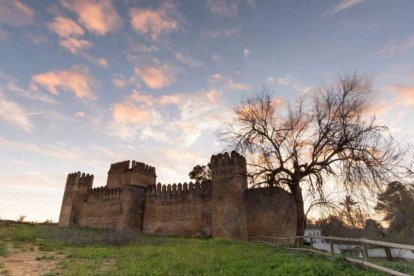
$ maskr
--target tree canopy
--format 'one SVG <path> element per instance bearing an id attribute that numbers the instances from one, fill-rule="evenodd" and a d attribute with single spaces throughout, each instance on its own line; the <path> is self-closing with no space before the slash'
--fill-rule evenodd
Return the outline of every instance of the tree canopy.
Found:
<path id="1" fill-rule="evenodd" d="M 370 88 L 364 78 L 355 75 L 339 79 L 337 83 L 331 86 L 324 86 L 300 97 L 294 102 L 273 98 L 271 92 L 264 90 L 234 108 L 236 117 L 224 135 L 230 147 L 246 154 L 248 158 L 249 176 L 254 185 L 280 186 L 293 194 L 297 209 L 297 235 L 303 235 L 305 221 L 303 195 L 302 189 L 309 191 L 313 197 L 323 197 L 325 184 L 330 179 L 349 194 L 376 192 L 392 179 L 398 179 L 410 170 L 406 162 L 407 149 L 396 143 L 385 125 L 381 125 L 374 116 L 370 116 L 367 111 Z"/>
<path id="2" fill-rule="evenodd" d="M 414 217 L 413 213 L 414 207 L 414 187 L 411 185 L 405 185 L 396 181 L 388 184 L 386 190 L 378 195 L 378 202 L 374 210 L 381 212 L 384 216 L 383 220 L 389 224 L 389 235 L 394 240 L 409 243 L 414 243 Z"/>

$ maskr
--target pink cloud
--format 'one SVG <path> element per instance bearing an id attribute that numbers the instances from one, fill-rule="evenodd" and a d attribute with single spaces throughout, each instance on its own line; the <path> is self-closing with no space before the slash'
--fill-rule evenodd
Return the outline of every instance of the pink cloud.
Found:
<path id="1" fill-rule="evenodd" d="M 405 105 L 414 105 L 414 87 L 410 86 L 400 85 L 396 85 L 392 87 L 392 90 L 397 93 L 399 102 Z"/>
<path id="2" fill-rule="evenodd" d="M 83 36 L 84 34 L 84 30 L 74 21 L 68 18 L 62 17 L 63 16 L 58 16 L 48 26 L 51 31 L 55 33 L 60 37 L 66 38 Z"/>
<path id="3" fill-rule="evenodd" d="M 18 0 L 8 0 L 6 1 L 2 1 L 2 4 L 0 6 L 0 23 L 4 23 L 14 27 L 18 27 L 30 24 L 33 22 L 34 14 L 33 10 Z"/>
<path id="4" fill-rule="evenodd" d="M 131 22 L 130 20 L 131 25 L 135 31 L 144 35 L 148 35 L 153 40 L 157 41 L 161 35 L 170 33 L 179 29 L 179 22 L 169 14 L 172 13 L 173 7 L 168 5 L 164 5 L 161 9 L 157 10 L 145 9 L 132 8 L 130 11 Z"/>
<path id="5" fill-rule="evenodd" d="M 139 78 L 149 87 L 153 89 L 161 89 L 165 87 L 169 86 L 175 82 L 175 71 L 173 66 L 166 64 L 160 66 L 151 66 L 135 67 L 134 70 L 135 75 Z"/>
<path id="6" fill-rule="evenodd" d="M 131 124 L 140 123 L 144 123 L 149 122 L 147 121 L 151 119 L 151 113 L 147 110 L 141 107 L 138 107 L 130 103 L 126 102 L 123 102 L 119 103 L 115 103 L 113 106 L 113 111 L 112 115 L 115 122 L 120 124 L 124 124 L 133 123 Z"/>
<path id="7" fill-rule="evenodd" d="M 110 32 L 118 30 L 122 24 L 122 21 L 120 17 L 117 13 L 110 0 L 60 0 L 61 4 L 66 8 L 71 11 L 77 14 L 79 18 L 79 22 L 87 29 L 92 32 L 98 35 L 105 35 Z"/>
<path id="8" fill-rule="evenodd" d="M 43 86 L 49 92 L 54 95 L 58 95 L 60 91 L 64 91 L 71 92 L 79 98 L 84 99 L 94 99 L 96 98 L 92 90 L 95 80 L 90 73 L 88 68 L 84 67 L 76 66 L 68 70 L 53 71 L 40 74 L 32 76 L 32 90 L 37 90 L 38 89 L 37 85 Z"/>
<path id="9" fill-rule="evenodd" d="M 76 112 L 75 115 L 77 117 L 81 117 L 79 118 L 85 117 L 85 113 L 83 112 Z"/>
<path id="10" fill-rule="evenodd" d="M 192 144 L 201 136 L 204 131 L 210 131 L 220 128 L 223 124 L 229 118 L 228 113 L 232 110 L 222 104 L 220 98 L 221 94 L 214 90 L 209 90 L 186 94 L 181 93 L 157 96 L 147 94 L 143 94 L 136 91 L 128 96 L 121 102 L 114 104 L 112 108 L 113 120 L 110 131 L 112 135 L 116 135 L 124 139 L 149 138 L 162 141 L 174 141 L 182 145 L 187 144 Z M 178 111 L 175 115 L 166 111 L 165 105 L 173 105 Z"/>
<path id="11" fill-rule="evenodd" d="M 92 47 L 93 45 L 92 43 L 88 41 L 83 39 L 72 38 L 69 38 L 61 40 L 59 42 L 60 45 L 72 53 L 75 54 L 81 50 L 85 48 Z"/>
<path id="12" fill-rule="evenodd" d="M 214 75 L 210 75 L 207 79 L 209 81 L 210 85 L 216 85 L 221 86 L 225 89 L 230 90 L 239 90 L 241 91 L 249 89 L 249 85 L 248 84 L 240 83 L 234 81 L 230 78 L 224 76 L 220 74 L 212 74 Z"/>
<path id="13" fill-rule="evenodd" d="M 74 21 L 68 18 L 63 17 L 58 15 L 48 26 L 51 31 L 55 33 L 59 36 L 59 44 L 63 47 L 70 52 L 74 54 L 81 52 L 85 48 L 91 47 L 94 45 L 87 40 L 79 38 L 84 35 L 84 30 Z"/>

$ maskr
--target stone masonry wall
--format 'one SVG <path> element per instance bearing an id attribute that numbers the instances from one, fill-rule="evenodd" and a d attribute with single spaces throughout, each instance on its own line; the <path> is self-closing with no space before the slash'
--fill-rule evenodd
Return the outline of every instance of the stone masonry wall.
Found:
<path id="1" fill-rule="evenodd" d="M 212 236 L 211 223 L 211 182 L 195 183 L 189 183 L 179 184 L 150 186 L 146 196 L 143 229 L 143 233 L 148 234 L 201 237 Z"/>
<path id="2" fill-rule="evenodd" d="M 112 164 L 108 176 L 108 182 L 106 187 L 92 188 L 94 175 L 77 172 L 68 175 L 60 216 L 59 225 L 64 227 L 79 226 L 141 232 L 144 234 L 201 237 L 220 237 L 243 240 L 255 236 L 274 236 L 283 237 L 295 235 L 296 225 L 296 210 L 292 195 L 281 188 L 263 188 L 247 189 L 247 179 L 246 162 L 245 158 L 236 152 L 213 155 L 211 159 L 212 181 L 167 185 L 155 184 L 155 168 L 133 160 L 131 168 L 130 161 L 126 161 Z"/>
<path id="3" fill-rule="evenodd" d="M 81 211 L 78 215 L 78 225 L 94 228 L 103 229 L 105 228 L 110 229 L 115 229 L 117 224 L 117 220 L 121 213 L 121 188 L 109 189 L 105 187 L 99 187 L 87 191 L 86 195 L 83 195 L 83 201 L 81 206 Z"/>
<path id="4" fill-rule="evenodd" d="M 245 190 L 245 198 L 247 218 L 247 229 L 249 237 L 260 236 L 287 237 L 295 236 L 296 232 L 296 208 L 291 194 L 280 188 L 254 188 Z"/>
<path id="5" fill-rule="evenodd" d="M 145 187 L 156 184 L 156 177 L 155 168 L 140 162 L 134 161 L 130 162 L 129 160 L 111 164 L 110 169 L 108 172 L 107 185 L 108 188 L 112 188 L 121 187 L 125 185 L 135 185 Z"/>
<path id="6" fill-rule="evenodd" d="M 226 153 L 211 156 L 212 184 L 212 226 L 213 236 L 226 238 L 246 240 L 247 239 L 246 214 L 244 198 L 244 192 L 247 187 L 247 182 L 246 161 L 244 157 L 234 151 L 230 155 Z"/>

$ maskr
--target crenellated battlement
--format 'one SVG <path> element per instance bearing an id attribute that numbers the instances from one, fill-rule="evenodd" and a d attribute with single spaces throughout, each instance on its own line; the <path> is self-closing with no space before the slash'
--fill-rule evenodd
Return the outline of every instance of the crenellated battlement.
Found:
<path id="1" fill-rule="evenodd" d="M 245 166 L 246 162 L 246 158 L 235 151 L 232 151 L 230 155 L 228 152 L 218 154 L 211 157 L 211 163 L 214 167 L 230 165 L 232 164 Z"/>
<path id="2" fill-rule="evenodd" d="M 125 161 L 117 162 L 110 165 L 110 171 L 114 171 L 115 170 L 120 171 L 127 170 L 129 169 L 130 161 L 128 160 Z"/>
<path id="3" fill-rule="evenodd" d="M 79 185 L 80 187 L 84 187 L 91 188 L 93 184 L 94 176 L 93 174 L 89 174 L 81 173 L 83 174 L 78 177 Z"/>
<path id="4" fill-rule="evenodd" d="M 92 188 L 87 190 L 87 195 L 97 195 L 101 194 L 105 195 L 114 194 L 112 195 L 119 194 L 120 194 L 122 190 L 120 187 L 116 188 L 114 188 L 110 189 L 105 186 L 101 186 L 101 187 Z"/>
<path id="5" fill-rule="evenodd" d="M 73 186 L 77 183 L 79 186 L 80 187 L 86 187 L 88 188 L 92 187 L 94 176 L 93 174 L 89 174 L 78 172 L 72 172 L 74 173 L 69 173 L 67 177 L 67 185 L 69 185 Z"/>
<path id="6" fill-rule="evenodd" d="M 144 163 L 133 160 L 132 162 L 129 160 L 125 160 L 127 161 L 123 161 L 111 164 L 110 167 L 109 173 L 115 173 L 131 171 L 137 171 L 144 174 L 148 175 L 155 176 L 155 167 L 148 165 Z"/>
<path id="7" fill-rule="evenodd" d="M 146 194 L 146 198 L 151 201 L 155 201 L 163 204 L 167 204 L 173 202 L 179 203 L 180 202 L 194 202 L 203 201 L 201 202 L 209 201 L 211 197 L 211 181 L 206 181 L 200 182 L 196 182 L 167 184 L 163 184 L 159 183 L 156 185 L 151 185 L 147 187 Z"/>
<path id="8" fill-rule="evenodd" d="M 135 171 L 139 171 L 142 173 L 152 176 L 156 176 L 155 169 L 155 167 L 147 165 L 147 164 L 140 162 L 132 160 L 131 170 Z"/>
<path id="9" fill-rule="evenodd" d="M 126 185 L 135 185 L 145 187 L 156 183 L 156 176 L 155 167 L 150 166 L 144 163 L 135 161 L 136 160 L 131 161 L 127 160 L 127 161 L 118 162 L 118 163 L 111 164 L 110 169 L 108 172 L 107 186 L 110 188 L 120 187 Z"/>
<path id="10" fill-rule="evenodd" d="M 67 176 L 67 185 L 74 185 L 81 175 L 81 172 L 72 172 L 74 173 L 69 173 Z"/>
<path id="11" fill-rule="evenodd" d="M 169 184 L 163 184 L 159 183 L 156 185 L 152 185 L 148 186 L 147 190 L 147 194 L 150 194 L 154 195 L 163 193 L 167 193 L 174 194 L 186 192 L 194 192 L 209 189 L 211 189 L 211 182 L 209 181 L 205 181 L 201 182 L 197 181 L 195 182 L 189 182 Z"/>
<path id="12" fill-rule="evenodd" d="M 90 203 L 95 203 L 101 201 L 119 201 L 121 196 L 122 190 L 123 189 L 119 187 L 117 188 L 107 188 L 106 186 L 102 186 L 100 187 L 99 187 L 88 189 L 86 193 L 84 198 L 85 202 Z"/>

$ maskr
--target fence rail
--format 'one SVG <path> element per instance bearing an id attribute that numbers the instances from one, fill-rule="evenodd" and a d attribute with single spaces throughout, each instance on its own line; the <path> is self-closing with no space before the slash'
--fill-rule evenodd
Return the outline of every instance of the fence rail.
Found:
<path id="1" fill-rule="evenodd" d="M 384 248 L 387 260 L 392 261 L 393 260 L 392 253 L 390 248 L 402 249 L 414 251 L 414 245 L 399 244 L 395 243 L 373 240 L 362 238 L 349 238 L 326 236 L 299 236 L 287 237 L 279 238 L 281 237 L 261 236 L 256 236 L 249 239 L 256 242 L 260 242 L 271 245 L 277 245 L 289 243 L 291 240 L 293 244 L 294 243 L 298 243 L 303 239 L 309 239 L 311 249 L 303 248 L 289 248 L 289 249 L 313 252 L 314 253 L 324 254 L 333 257 L 337 256 L 334 249 L 334 241 L 338 241 L 350 243 L 355 243 L 360 245 L 362 250 L 362 254 L 363 260 L 353 259 L 355 258 L 345 257 L 348 261 L 368 267 L 393 275 L 409 275 L 391 269 L 374 264 L 369 262 L 368 245 L 375 245 Z M 314 240 L 325 240 L 329 242 L 330 248 L 330 254 L 313 249 Z"/>

